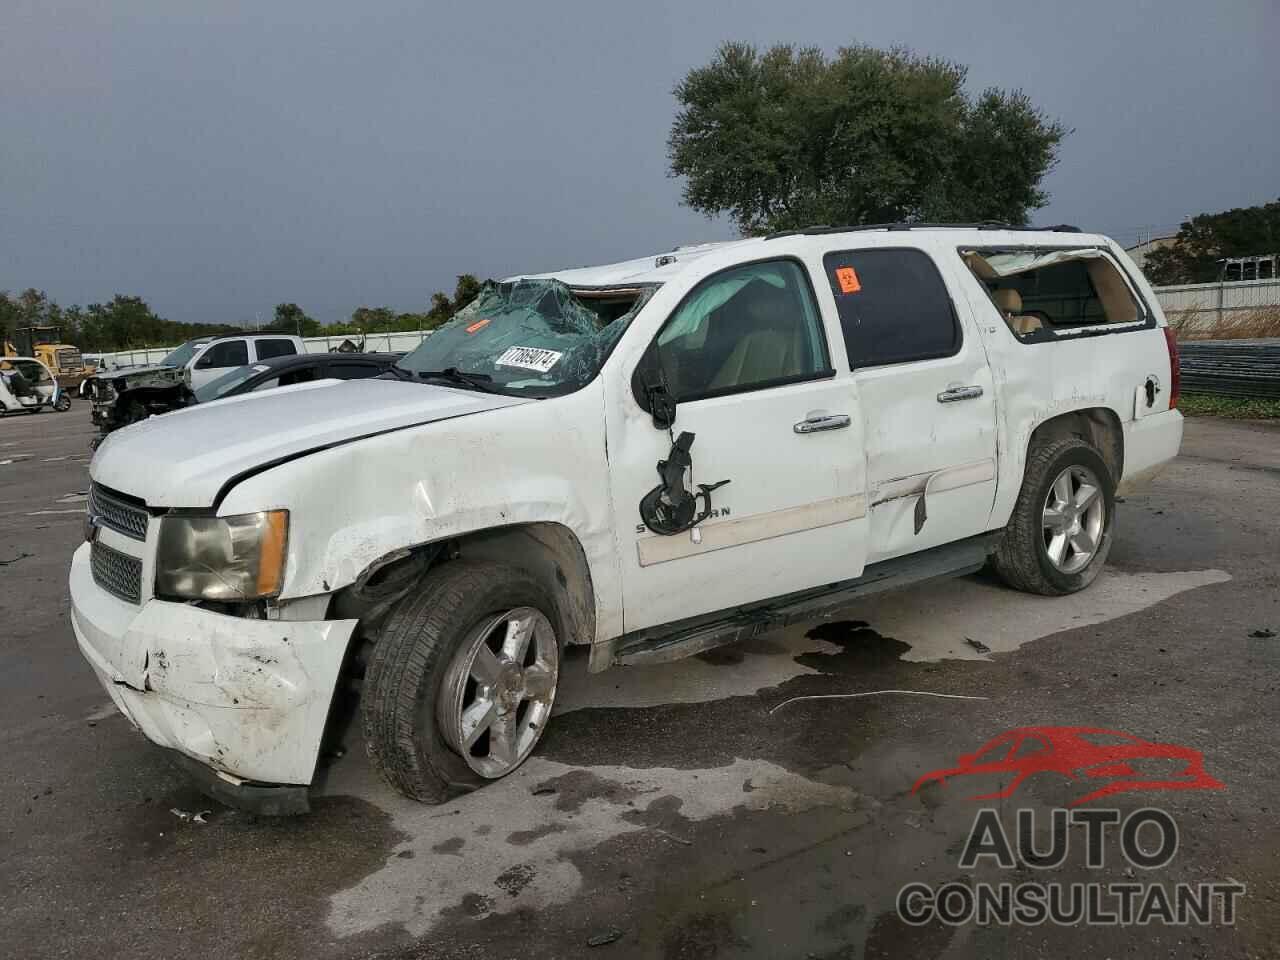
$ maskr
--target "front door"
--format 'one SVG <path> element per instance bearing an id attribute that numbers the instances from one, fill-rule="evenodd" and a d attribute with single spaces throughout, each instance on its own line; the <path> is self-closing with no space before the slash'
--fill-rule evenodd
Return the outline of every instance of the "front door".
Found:
<path id="1" fill-rule="evenodd" d="M 224 374 L 231 369 L 249 363 L 249 357 L 247 341 L 242 339 L 216 340 L 196 359 L 191 372 L 191 390 L 196 390 Z"/>
<path id="2" fill-rule="evenodd" d="M 863 570 L 866 519 L 861 415 L 852 378 L 833 370 L 827 328 L 815 302 L 808 268 L 797 260 L 781 259 L 731 268 L 702 280 L 671 314 L 635 370 L 621 369 L 629 383 L 611 385 L 607 416 L 611 480 L 621 556 L 626 631 L 632 631 L 855 577 Z M 642 522 L 639 504 L 660 480 L 655 464 L 669 455 L 673 439 L 686 432 L 694 434 L 687 488 L 730 481 L 711 494 L 711 515 L 694 528 L 669 535 L 654 532 Z M 667 390 L 677 401 L 672 431 L 657 428 L 634 394 L 654 370 L 661 370 Z"/>
<path id="3" fill-rule="evenodd" d="M 929 248 L 895 245 L 896 239 L 879 246 L 842 250 L 834 240 L 823 254 L 824 273 L 836 303 L 849 362 L 853 370 L 864 420 L 870 522 L 867 563 L 872 563 L 975 535 L 988 529 L 996 485 L 996 423 L 994 387 L 984 348 L 963 298 L 952 296 Z"/>

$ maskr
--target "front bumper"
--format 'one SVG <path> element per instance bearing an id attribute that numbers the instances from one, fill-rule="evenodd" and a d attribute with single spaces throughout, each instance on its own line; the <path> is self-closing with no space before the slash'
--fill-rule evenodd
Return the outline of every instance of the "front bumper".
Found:
<path id="1" fill-rule="evenodd" d="M 209 768 L 212 777 L 241 792 L 262 785 L 308 786 L 311 780 L 340 667 L 358 621 L 253 620 L 217 614 L 189 604 L 150 599 L 140 606 L 121 601 L 96 585 L 90 568 L 88 543 L 75 553 L 70 574 L 71 618 L 78 646 L 116 706 L 153 742 L 176 751 Z"/>

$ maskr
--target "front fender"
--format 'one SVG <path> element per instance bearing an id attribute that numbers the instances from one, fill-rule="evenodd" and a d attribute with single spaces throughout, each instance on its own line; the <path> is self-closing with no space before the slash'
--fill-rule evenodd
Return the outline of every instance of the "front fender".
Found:
<path id="1" fill-rule="evenodd" d="M 599 382 L 566 397 L 498 409 L 391 432 L 308 454 L 247 478 L 231 489 L 217 511 L 223 516 L 269 509 L 289 509 L 291 516 L 283 600 L 333 592 L 353 583 L 369 566 L 395 551 L 487 530 L 527 523 L 556 523 L 568 529 L 581 544 L 596 594 L 597 637 L 621 630 L 620 569 L 615 551 Z"/>

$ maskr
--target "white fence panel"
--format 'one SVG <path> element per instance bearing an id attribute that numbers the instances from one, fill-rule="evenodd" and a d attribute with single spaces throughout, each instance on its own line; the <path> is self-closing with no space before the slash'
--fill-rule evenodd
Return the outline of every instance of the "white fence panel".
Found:
<path id="1" fill-rule="evenodd" d="M 1178 314 L 1197 314 L 1200 325 L 1213 327 L 1237 312 L 1280 307 L 1280 279 L 1165 286 L 1154 288 L 1164 313 L 1174 320 Z"/>
<path id="2" fill-rule="evenodd" d="M 373 333 L 365 335 L 365 352 L 408 352 L 416 348 L 433 331 L 427 330 L 414 331 Z M 120 351 L 102 354 L 86 353 L 86 358 L 100 358 L 100 365 L 108 369 L 156 364 L 178 345 L 173 346 Z M 350 340 L 358 345 L 360 339 L 359 335 L 343 336 L 333 336 L 304 338 L 304 345 L 307 353 L 322 353 L 337 349 L 344 341 Z"/>

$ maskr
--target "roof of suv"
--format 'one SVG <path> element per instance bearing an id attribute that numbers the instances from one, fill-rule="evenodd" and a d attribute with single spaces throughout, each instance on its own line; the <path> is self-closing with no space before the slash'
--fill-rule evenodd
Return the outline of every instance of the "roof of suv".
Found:
<path id="1" fill-rule="evenodd" d="M 854 235 L 872 233 L 908 233 L 945 234 L 961 242 L 984 246 L 1001 245 L 1088 245 L 1107 242 L 1104 236 L 1083 233 L 1075 226 L 1021 227 L 992 222 L 976 224 L 895 223 L 837 227 L 817 226 L 773 234 L 763 238 L 754 238 L 680 246 L 671 251 L 605 265 L 572 268 L 537 274 L 519 274 L 506 279 L 557 279 L 574 288 L 587 289 L 661 284 L 681 273 L 691 262 L 711 253 L 742 247 L 756 246 L 788 238 L 812 236 Z"/>

